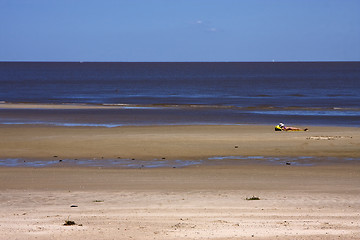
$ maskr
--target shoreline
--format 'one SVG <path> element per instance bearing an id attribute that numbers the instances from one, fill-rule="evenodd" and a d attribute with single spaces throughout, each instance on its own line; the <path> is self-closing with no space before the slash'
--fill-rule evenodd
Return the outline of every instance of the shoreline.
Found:
<path id="1" fill-rule="evenodd" d="M 0 124 L 9 125 L 26 125 L 73 126 L 113 127 L 122 126 L 141 126 L 164 125 L 253 125 L 276 125 L 279 121 L 286 122 L 292 125 L 323 126 L 358 127 L 358 119 L 360 108 L 356 107 L 342 108 L 344 107 L 307 107 L 295 106 L 289 107 L 269 106 L 249 106 L 193 104 L 168 104 L 164 103 L 154 104 L 130 104 L 124 103 L 120 104 L 106 103 L 14 103 L 0 101 Z"/>
<path id="2" fill-rule="evenodd" d="M 53 102 L 55 103 L 47 102 L 14 102 L 0 101 L 0 109 L 7 110 L 37 110 L 73 110 L 96 109 L 196 109 L 226 109 L 249 110 L 249 111 L 254 110 L 275 111 L 273 110 L 282 111 L 280 110 L 289 111 L 293 110 L 304 111 L 313 111 L 330 110 L 337 111 L 335 110 L 352 111 L 359 111 L 360 109 L 359 107 L 318 107 L 286 106 L 282 107 L 261 105 L 262 106 L 242 106 L 222 104 L 215 105 L 213 104 L 197 104 L 185 103 L 181 104 L 177 103 L 152 103 L 148 104 L 144 103 L 108 103 L 86 102 Z"/>

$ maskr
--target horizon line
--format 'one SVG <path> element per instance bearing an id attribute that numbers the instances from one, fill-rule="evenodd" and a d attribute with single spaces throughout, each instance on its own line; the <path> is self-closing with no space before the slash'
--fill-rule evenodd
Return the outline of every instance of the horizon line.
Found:
<path id="1" fill-rule="evenodd" d="M 342 62 L 351 63 L 355 63 L 360 62 L 360 60 L 302 60 L 294 61 L 296 60 L 286 61 L 272 61 L 274 60 L 268 61 L 65 61 L 67 60 L 59 61 L 37 60 L 14 60 L 6 61 L 0 60 L 0 63 L 338 63 Z"/>

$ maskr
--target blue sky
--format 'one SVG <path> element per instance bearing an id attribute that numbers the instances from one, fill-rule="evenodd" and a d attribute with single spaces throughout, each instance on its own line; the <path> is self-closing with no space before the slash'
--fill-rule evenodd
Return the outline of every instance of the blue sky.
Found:
<path id="1" fill-rule="evenodd" d="M 0 61 L 273 61 L 360 61 L 360 0 L 0 0 Z"/>

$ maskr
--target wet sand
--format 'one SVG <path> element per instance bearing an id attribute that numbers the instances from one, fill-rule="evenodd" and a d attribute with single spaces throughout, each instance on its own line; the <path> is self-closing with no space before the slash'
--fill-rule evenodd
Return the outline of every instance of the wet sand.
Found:
<path id="1" fill-rule="evenodd" d="M 251 125 L 228 126 L 143 126 L 106 128 L 102 127 L 52 127 L 37 125 L 1 125 L 0 151 L 2 159 L 11 158 L 50 159 L 54 156 L 64 159 L 124 158 L 148 160 L 165 158 L 170 159 L 191 160 L 207 158 L 215 156 L 311 156 L 334 157 L 360 157 L 360 133 L 359 128 L 333 127 L 311 127 L 309 132 L 275 132 L 273 126 Z"/>
<path id="2" fill-rule="evenodd" d="M 216 166 L 202 165 L 179 168 L 131 169 L 84 167 L 58 165 L 48 168 L 38 168 L 0 167 L 0 239 L 196 239 L 360 239 L 360 164 L 356 161 L 343 162 L 337 161 L 311 166 L 277 165 L 262 164 L 260 159 L 237 165 L 226 165 Z M 2 136 L 0 140 L 1 159 L 15 158 L 44 160 L 54 159 L 103 159 L 132 158 L 147 161 L 164 158 L 169 159 L 195 160 L 219 156 L 305 156 L 351 158 L 360 158 L 360 128 L 326 127 L 310 127 L 310 132 L 273 132 L 273 126 L 246 125 L 242 126 L 161 126 L 104 128 L 100 127 L 53 127 L 37 125 L 1 125 L 0 129 Z M 62 226 L 66 220 L 75 221 L 74 226 Z M 245 200 L 255 195 L 261 200 Z"/>

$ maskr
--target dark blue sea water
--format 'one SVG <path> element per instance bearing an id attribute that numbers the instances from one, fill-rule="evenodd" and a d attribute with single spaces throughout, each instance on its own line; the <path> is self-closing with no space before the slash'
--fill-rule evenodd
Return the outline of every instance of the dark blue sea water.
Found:
<path id="1" fill-rule="evenodd" d="M 31 109 L 5 109 L 0 107 L 0 124 L 21 124 L 25 123 L 67 125 L 111 126 L 128 125 L 177 124 L 276 124 L 280 121 L 290 124 L 303 125 L 325 125 L 360 126 L 360 62 L 298 62 L 276 63 L 86 63 L 12 62 L 0 62 L 0 103 L 49 103 L 53 104 L 76 103 L 95 105 L 113 105 L 119 107 L 108 109 L 57 110 Z"/>

